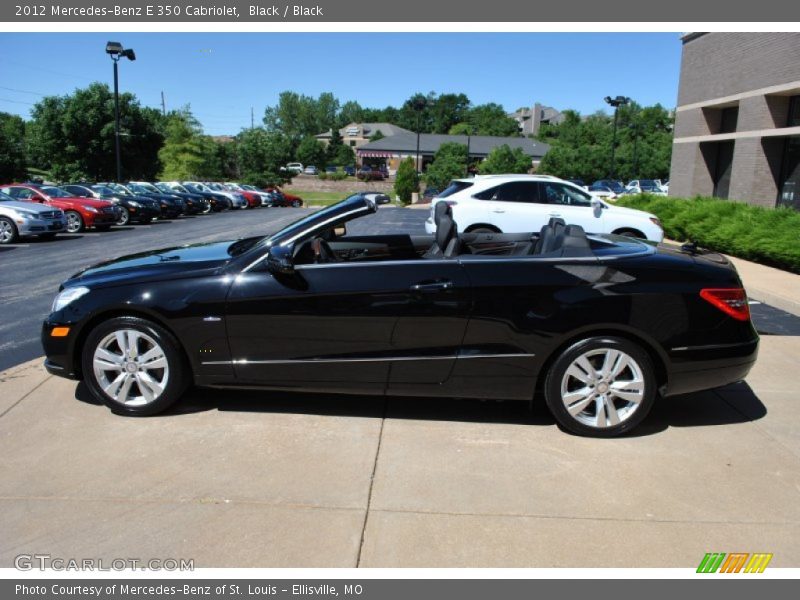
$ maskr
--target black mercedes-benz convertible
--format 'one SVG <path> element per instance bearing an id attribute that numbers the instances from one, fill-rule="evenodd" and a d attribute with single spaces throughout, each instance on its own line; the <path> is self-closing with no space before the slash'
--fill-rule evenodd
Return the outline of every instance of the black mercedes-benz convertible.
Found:
<path id="1" fill-rule="evenodd" d="M 723 256 L 690 247 L 671 249 L 624 237 L 588 234 L 579 227 L 555 220 L 532 234 L 459 234 L 445 203 L 439 203 L 436 236 L 388 235 L 348 235 L 346 223 L 373 213 L 387 197 L 360 194 L 309 215 L 270 236 L 163 249 L 110 260 L 76 274 L 63 284 L 41 333 L 49 373 L 84 380 L 93 394 L 118 414 L 151 415 L 171 406 L 190 385 L 381 395 L 433 396 L 530 401 L 543 397 L 558 423 L 573 433 L 611 437 L 631 430 L 645 418 L 656 399 L 725 385 L 743 379 L 757 359 L 758 337 L 751 322 L 746 295 L 735 269 Z"/>

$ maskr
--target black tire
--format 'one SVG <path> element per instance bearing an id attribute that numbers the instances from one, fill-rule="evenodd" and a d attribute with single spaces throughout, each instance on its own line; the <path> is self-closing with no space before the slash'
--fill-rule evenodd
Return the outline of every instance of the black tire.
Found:
<path id="1" fill-rule="evenodd" d="M 103 321 L 90 332 L 83 347 L 81 359 L 83 378 L 87 386 L 95 398 L 106 405 L 116 414 L 131 416 L 148 416 L 163 412 L 179 399 L 191 382 L 190 369 L 184 357 L 179 343 L 173 335 L 161 326 L 148 320 L 131 316 L 124 316 Z M 106 339 L 121 330 L 139 332 L 157 343 L 161 350 L 166 361 L 168 372 L 163 390 L 151 400 L 141 404 L 124 403 L 115 399 L 104 391 L 94 368 L 94 354 L 99 345 Z M 138 383 L 132 383 L 129 388 L 134 393 L 143 394 Z M 128 372 L 126 368 L 121 368 L 121 374 Z M 139 345 L 148 346 L 146 340 Z M 148 375 L 154 371 L 147 371 Z M 126 364 L 133 361 L 129 359 Z"/>
<path id="2" fill-rule="evenodd" d="M 18 229 L 11 219 L 4 217 L 0 217 L 0 244 L 8 244 L 13 243 L 19 239 Z"/>
<path id="3" fill-rule="evenodd" d="M 625 236 L 638 239 L 646 239 L 646 236 L 640 232 L 636 230 L 632 229 L 622 229 L 614 232 L 616 235 Z"/>
<path id="4" fill-rule="evenodd" d="M 130 222 L 131 216 L 130 218 L 130 213 L 126 207 L 120 205 L 120 216 L 117 222 L 118 225 L 123 226 L 128 225 Z"/>
<path id="5" fill-rule="evenodd" d="M 65 212 L 65 216 L 67 220 L 67 233 L 77 233 L 81 232 L 85 230 L 85 223 L 81 215 L 76 211 L 69 210 Z"/>
<path id="6" fill-rule="evenodd" d="M 302 202 L 299 200 L 293 200 L 291 206 L 297 208 L 298 208 L 302 206 Z"/>
<path id="7" fill-rule="evenodd" d="M 548 370 L 544 385 L 545 399 L 549 409 L 560 426 L 574 434 L 596 437 L 613 437 L 629 432 L 642 422 L 653 406 L 657 392 L 655 373 L 650 356 L 640 345 L 623 338 L 603 336 L 583 339 L 571 345 L 562 352 Z M 621 353 L 631 360 L 633 366 L 627 366 L 612 378 L 604 379 L 596 376 L 602 369 L 598 367 L 606 356 L 616 356 L 610 351 Z M 567 370 L 588 353 L 588 362 L 597 368 L 596 373 L 587 377 L 589 384 L 567 375 Z M 562 396 L 563 389 L 584 399 L 589 397 L 593 398 L 585 408 L 575 416 L 568 411 Z M 636 402 L 613 395 L 614 385 L 622 393 L 633 395 L 632 389 L 641 390 L 641 396 Z M 602 413 L 598 416 L 598 404 L 603 404 Z M 577 407 L 582 403 L 577 400 L 571 405 Z M 617 416 L 617 423 L 611 418 L 612 413 Z M 588 394 L 581 394 L 583 389 L 588 390 Z M 590 420 L 595 420 L 595 425 L 590 424 Z M 597 425 L 602 419 L 603 425 Z M 580 369 L 582 375 L 586 370 Z"/>

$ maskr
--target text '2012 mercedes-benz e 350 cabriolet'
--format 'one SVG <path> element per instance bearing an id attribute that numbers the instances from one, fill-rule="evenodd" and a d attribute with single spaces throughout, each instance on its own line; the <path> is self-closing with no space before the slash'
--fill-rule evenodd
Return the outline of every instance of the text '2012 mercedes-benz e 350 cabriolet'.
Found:
<path id="1" fill-rule="evenodd" d="M 560 426 L 583 435 L 614 436 L 631 430 L 644 419 L 656 399 L 725 385 L 743 379 L 757 359 L 758 337 L 751 322 L 746 295 L 734 267 L 722 256 L 693 249 L 669 249 L 626 237 L 587 234 L 579 227 L 554 220 L 533 234 L 459 233 L 445 202 L 437 211 L 435 236 L 347 234 L 346 222 L 373 214 L 389 198 L 361 193 L 307 216 L 271 236 L 164 249 L 111 260 L 82 271 L 64 283 L 42 330 L 48 372 L 85 381 L 94 396 L 122 415 L 152 415 L 172 405 L 190 385 L 232 388 L 530 401 L 542 397 Z"/>

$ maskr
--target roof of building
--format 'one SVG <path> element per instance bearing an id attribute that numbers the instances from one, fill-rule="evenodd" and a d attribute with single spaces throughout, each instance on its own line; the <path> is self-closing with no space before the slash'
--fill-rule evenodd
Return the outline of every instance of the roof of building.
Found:
<path id="1" fill-rule="evenodd" d="M 369 137 L 380 130 L 383 135 L 387 137 L 396 135 L 402 133 L 413 133 L 408 130 L 387 122 L 381 122 L 379 123 L 351 123 L 344 127 L 340 128 L 339 132 L 344 137 Z M 317 135 L 314 137 L 325 139 L 330 138 L 332 134 L 332 129 Z"/>
<path id="2" fill-rule="evenodd" d="M 469 152 L 471 156 L 486 156 L 493 148 L 507 144 L 511 149 L 520 148 L 528 155 L 534 158 L 539 158 L 545 155 L 549 149 L 549 145 L 529 138 L 521 137 L 469 136 Z M 416 153 L 417 135 L 412 131 L 383 138 L 366 144 L 358 148 L 358 152 Z M 442 144 L 452 142 L 467 145 L 468 141 L 468 135 L 420 134 L 419 139 L 420 154 L 434 154 Z"/>

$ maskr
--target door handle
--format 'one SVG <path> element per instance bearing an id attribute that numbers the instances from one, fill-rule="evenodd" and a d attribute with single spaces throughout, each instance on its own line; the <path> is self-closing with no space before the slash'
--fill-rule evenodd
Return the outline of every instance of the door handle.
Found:
<path id="1" fill-rule="evenodd" d="M 410 287 L 410 290 L 414 292 L 425 293 L 431 293 L 448 290 L 454 287 L 452 281 L 446 280 L 447 281 L 427 282 L 423 282 L 415 284 Z"/>
<path id="2" fill-rule="evenodd" d="M 560 217 L 562 216 L 561 213 L 549 213 L 549 216 L 552 217 Z"/>
<path id="3" fill-rule="evenodd" d="M 493 209 L 492 212 L 495 213 L 501 214 L 505 213 L 505 210 L 499 209 Z"/>

